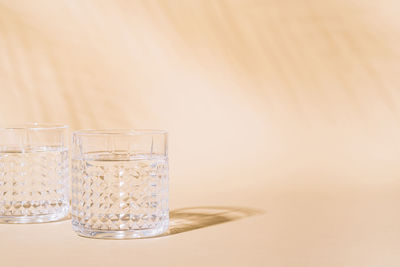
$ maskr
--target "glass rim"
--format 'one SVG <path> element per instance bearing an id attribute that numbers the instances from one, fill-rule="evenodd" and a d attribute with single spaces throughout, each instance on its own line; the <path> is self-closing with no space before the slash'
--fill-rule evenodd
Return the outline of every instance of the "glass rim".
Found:
<path id="1" fill-rule="evenodd" d="M 69 126 L 64 124 L 50 123 L 39 123 L 35 122 L 33 123 L 25 123 L 19 124 L 1 125 L 0 127 L 0 131 L 15 130 L 52 130 L 63 129 L 67 129 L 70 127 Z"/>
<path id="2" fill-rule="evenodd" d="M 106 136 L 111 135 L 118 136 L 127 136 L 148 135 L 167 135 L 168 131 L 164 130 L 154 129 L 81 129 L 83 130 L 78 130 L 73 132 L 74 137 L 75 136 Z"/>

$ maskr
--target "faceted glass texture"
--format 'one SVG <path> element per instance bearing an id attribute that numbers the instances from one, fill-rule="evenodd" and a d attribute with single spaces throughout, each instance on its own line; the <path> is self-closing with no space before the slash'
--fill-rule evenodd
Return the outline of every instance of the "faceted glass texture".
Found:
<path id="1" fill-rule="evenodd" d="M 81 131 L 74 135 L 74 154 L 72 162 L 72 222 L 73 228 L 79 235 L 98 238 L 129 238 L 148 237 L 161 234 L 167 230 L 169 218 L 168 199 L 168 160 L 166 150 L 166 133 L 162 132 L 160 138 L 156 137 L 161 133 L 145 133 L 134 131 L 112 133 L 104 132 Z M 89 145 L 90 141 L 84 139 L 96 139 L 97 145 Z M 161 148 L 156 149 L 156 146 L 165 146 L 164 154 Z"/>
<path id="2" fill-rule="evenodd" d="M 67 216 L 69 211 L 69 160 L 67 147 L 64 144 L 66 136 L 66 126 L 43 125 L 34 124 L 22 126 L 6 128 L 0 129 L 0 222 L 13 223 L 21 223 L 44 222 L 59 220 Z"/>

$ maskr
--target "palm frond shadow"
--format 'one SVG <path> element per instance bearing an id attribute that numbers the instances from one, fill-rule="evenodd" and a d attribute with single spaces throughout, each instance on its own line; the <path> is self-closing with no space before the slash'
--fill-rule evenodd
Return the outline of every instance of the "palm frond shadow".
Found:
<path id="1" fill-rule="evenodd" d="M 264 213 L 262 211 L 254 209 L 241 207 L 209 206 L 203 207 L 191 207 L 178 209 L 170 211 L 170 226 L 168 232 L 163 235 L 173 235 L 185 232 L 207 227 L 228 222 L 237 220 L 256 215 Z"/>

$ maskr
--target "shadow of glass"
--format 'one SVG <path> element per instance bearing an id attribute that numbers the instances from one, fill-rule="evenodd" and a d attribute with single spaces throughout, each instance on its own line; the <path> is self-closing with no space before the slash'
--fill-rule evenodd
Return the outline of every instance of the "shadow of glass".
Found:
<path id="1" fill-rule="evenodd" d="M 203 207 L 191 207 L 178 209 L 170 211 L 170 223 L 169 230 L 163 236 L 172 235 L 194 230 L 211 226 L 228 222 L 237 220 L 256 215 L 264 213 L 259 210 L 241 207 L 209 206 Z"/>

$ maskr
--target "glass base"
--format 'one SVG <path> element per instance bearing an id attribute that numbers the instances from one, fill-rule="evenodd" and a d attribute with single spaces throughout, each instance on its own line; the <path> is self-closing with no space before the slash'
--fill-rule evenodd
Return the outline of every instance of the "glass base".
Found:
<path id="1" fill-rule="evenodd" d="M 15 224 L 32 223 L 41 223 L 58 221 L 60 220 L 68 217 L 68 211 L 65 212 L 53 214 L 40 215 L 26 216 L 0 216 L 0 223 L 11 223 Z"/>
<path id="2" fill-rule="evenodd" d="M 84 237 L 102 239 L 125 239 L 144 238 L 158 236 L 166 232 L 168 228 L 168 222 L 161 224 L 161 226 L 156 228 L 135 230 L 115 230 L 117 231 L 109 230 L 100 230 L 86 229 L 77 225 L 72 225 L 74 231 L 79 235 Z"/>

